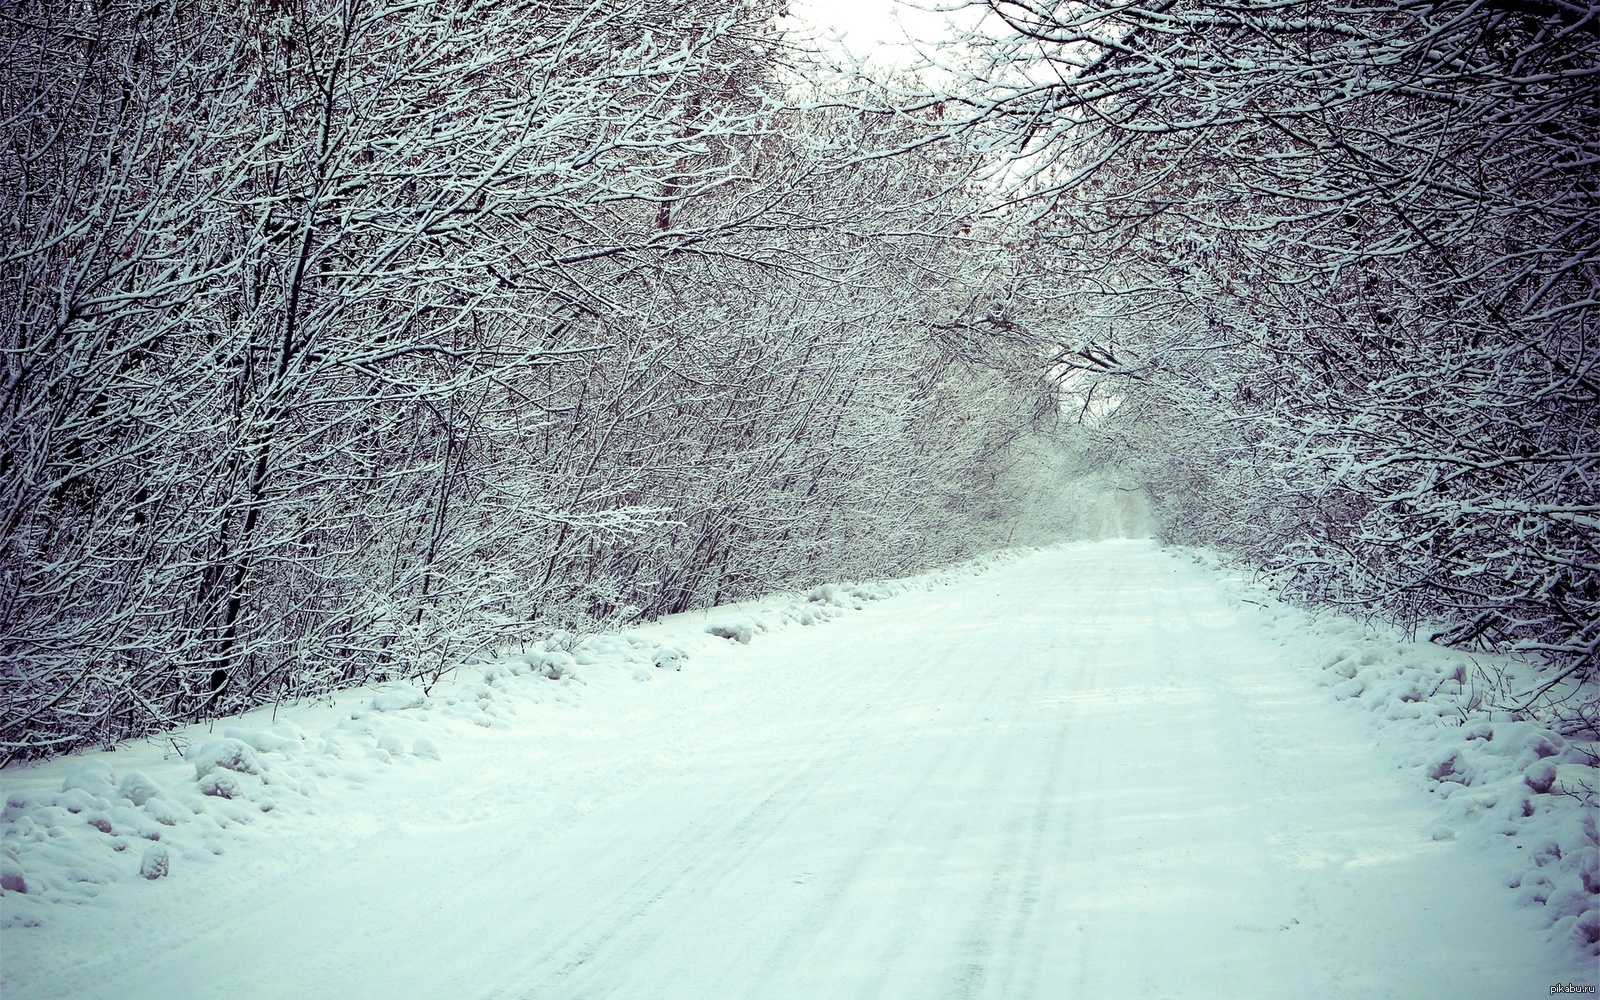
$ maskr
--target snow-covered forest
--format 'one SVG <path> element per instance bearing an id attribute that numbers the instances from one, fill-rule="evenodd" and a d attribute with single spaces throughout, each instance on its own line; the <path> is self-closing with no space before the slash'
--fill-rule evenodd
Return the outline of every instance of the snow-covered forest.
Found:
<path id="1" fill-rule="evenodd" d="M 1007 253 L 993 241 L 955 238 L 977 211 L 967 164 L 923 142 L 917 118 L 783 105 L 789 70 L 773 8 L 715 3 L 291 3 L 63 4 L 48 0 L 5 22 L 5 398 L 4 755 L 39 755 L 382 676 L 440 669 L 495 643 L 642 619 L 839 573 L 892 575 L 1015 540 L 1033 463 L 1051 450 L 1052 390 L 1038 359 L 1012 343 L 960 345 L 943 336 L 1006 281 Z"/>
<path id="2" fill-rule="evenodd" d="M 378 679 L 428 680 L 473 652 L 630 623 L 830 578 L 901 575 L 1000 547 L 1094 533 L 1110 507 L 1150 513 L 1165 540 L 1217 547 L 1297 599 L 1370 613 L 1444 643 L 1522 653 L 1542 672 L 1533 688 L 1485 687 L 1483 698 L 1592 739 L 1600 613 L 1599 299 L 1600 14 L 1564 0 L 1051 3 L 987 0 L 925 68 L 834 67 L 792 34 L 777 0 L 167 0 L 23 0 L 0 18 L 0 312 L 6 368 L 0 405 L 0 757 L 30 759 Z"/>
<path id="3" fill-rule="evenodd" d="M 1268 571 L 1289 595 L 1369 611 L 1442 643 L 1522 651 L 1549 665 L 1547 683 L 1514 699 L 1519 710 L 1542 710 L 1569 731 L 1596 735 L 1595 697 L 1563 682 L 1594 677 L 1600 644 L 1600 50 L 1600 9 L 1558 0 L 1479 0 L 1475 2 L 1042 4 L 991 0 L 996 30 L 974 49 L 980 89 L 960 102 L 1012 156 L 1030 280 L 1024 324 L 1059 342 L 1059 376 L 1091 406 L 1095 398 L 1119 404 L 1098 448 L 1153 498 L 1169 540 L 1218 546 Z"/>
<path id="4" fill-rule="evenodd" d="M 952 0 L 921 16 L 938 38 L 857 58 L 786 0 L 16 0 L 0 11 L 0 924 L 6 997 L 511 996 L 972 998 L 1394 996 L 1590 993 L 1600 946 L 1600 365 L 1600 8 L 1567 0 Z"/>

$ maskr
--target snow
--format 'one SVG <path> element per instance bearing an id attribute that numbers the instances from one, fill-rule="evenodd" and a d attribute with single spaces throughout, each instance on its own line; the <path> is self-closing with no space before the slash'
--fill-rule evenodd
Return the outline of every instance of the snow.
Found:
<path id="1" fill-rule="evenodd" d="M 736 641 L 742 644 L 749 644 L 757 630 L 757 626 L 753 620 L 748 617 L 710 622 L 704 630 L 709 634 Z"/>
<path id="2" fill-rule="evenodd" d="M 567 637 L 457 669 L 436 683 L 349 690 L 327 703 L 267 709 L 149 743 L 4 770 L 0 971 L 7 1000 L 35 997 L 1133 997 L 1509 997 L 1595 983 L 1596 831 L 1581 790 L 1597 785 L 1592 756 L 1531 721 L 1471 707 L 1476 661 L 1347 620 L 1287 609 L 1208 562 L 1142 542 L 1099 542 L 989 559 L 913 580 L 836 585 L 673 618 L 620 635 Z"/>

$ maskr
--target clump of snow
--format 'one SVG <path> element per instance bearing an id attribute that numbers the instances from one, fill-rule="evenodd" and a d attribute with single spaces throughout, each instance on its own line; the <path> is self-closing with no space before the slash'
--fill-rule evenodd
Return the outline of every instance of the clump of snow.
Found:
<path id="1" fill-rule="evenodd" d="M 29 890 L 26 874 L 21 864 L 15 844 L 7 843 L 3 852 L 0 852 L 0 890 L 13 893 L 26 894 Z"/>
<path id="2" fill-rule="evenodd" d="M 55 800 L 55 804 L 70 813 L 77 814 L 107 801 L 97 798 L 87 791 L 76 787 L 65 789 Z"/>
<path id="3" fill-rule="evenodd" d="M 197 778 L 203 778 L 219 769 L 228 771 L 251 774 L 259 774 L 261 769 L 254 750 L 246 743 L 236 738 L 225 737 L 207 743 L 189 759 L 195 768 Z"/>
<path id="4" fill-rule="evenodd" d="M 663 646 L 656 649 L 653 653 L 651 659 L 652 664 L 658 668 L 681 671 L 686 655 L 682 650 L 668 646 Z"/>
<path id="5" fill-rule="evenodd" d="M 1559 772 L 1556 765 L 1550 761 L 1543 759 L 1526 767 L 1523 773 L 1524 781 L 1534 793 L 1545 794 L 1550 792 L 1556 784 Z"/>
<path id="6" fill-rule="evenodd" d="M 151 844 L 142 854 L 139 871 L 140 876 L 148 880 L 153 880 L 166 877 L 170 872 L 170 856 L 166 847 L 160 844 Z"/>
<path id="7" fill-rule="evenodd" d="M 96 760 L 85 763 L 70 774 L 62 782 L 62 792 L 80 790 L 96 798 L 103 799 L 113 797 L 116 779 L 111 766 L 103 761 Z"/>
<path id="8" fill-rule="evenodd" d="M 135 806 L 144 806 L 152 799 L 161 795 L 161 789 L 154 781 L 142 772 L 132 771 L 124 775 L 118 785 L 117 791 L 119 796 L 129 801 Z"/>
<path id="9" fill-rule="evenodd" d="M 571 654 L 558 650 L 529 655 L 528 663 L 534 670 L 550 680 L 559 680 L 573 675 L 577 662 Z"/>
<path id="10" fill-rule="evenodd" d="M 373 697 L 370 704 L 372 709 L 379 712 L 398 712 L 421 707 L 426 702 L 426 693 L 408 683 L 400 682 L 390 686 Z"/>
<path id="11" fill-rule="evenodd" d="M 710 622 L 704 627 L 707 633 L 718 637 L 737 641 L 742 644 L 750 644 L 756 631 L 756 626 L 753 620 L 749 618 L 736 618 Z"/>
<path id="12" fill-rule="evenodd" d="M 245 798 L 245 789 L 238 776 L 224 769 L 206 773 L 200 777 L 198 784 L 201 794 L 227 799 Z"/>
<path id="13" fill-rule="evenodd" d="M 411 754 L 416 757 L 438 761 L 442 759 L 440 752 L 432 740 L 425 738 L 418 738 L 413 742 Z"/>

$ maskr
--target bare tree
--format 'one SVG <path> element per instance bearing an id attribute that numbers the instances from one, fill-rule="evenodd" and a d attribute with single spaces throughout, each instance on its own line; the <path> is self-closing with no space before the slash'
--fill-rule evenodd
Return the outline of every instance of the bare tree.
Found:
<path id="1" fill-rule="evenodd" d="M 1038 375 L 951 340 L 993 281 L 995 241 L 958 240 L 974 209 L 970 161 L 925 146 L 912 119 L 788 103 L 772 9 L 755 4 L 309 0 L 141 5 L 32 3 L 5 17 L 0 112 L 8 126 L 1 189 L 6 380 L 3 397 L 0 756 L 35 756 L 383 676 L 431 677 L 474 650 L 557 630 L 601 627 L 837 574 L 896 572 L 1001 543 L 1022 496 L 1012 447 L 1032 433 L 1052 393 Z"/>
<path id="2" fill-rule="evenodd" d="M 1114 403 L 1121 461 L 1142 467 L 1174 538 L 1222 544 L 1280 573 L 1285 585 L 1309 598 L 1369 608 L 1453 643 L 1485 643 L 1547 658 L 1551 683 L 1592 675 L 1600 638 L 1600 505 L 1597 500 L 1595 304 L 1600 287 L 1596 128 L 1600 34 L 1593 10 L 1564 4 L 1378 3 L 1351 9 L 1313 1 L 1270 5 L 1039 3 L 988 0 L 983 32 L 968 40 L 966 85 L 921 97 L 921 105 L 955 108 L 953 127 L 989 135 L 995 182 L 1036 270 L 1033 297 L 1051 305 L 1022 318 L 1038 336 L 1061 343 L 1058 361 L 1080 399 Z M 1593 730 L 1593 708 L 1544 707 L 1576 730 Z"/>

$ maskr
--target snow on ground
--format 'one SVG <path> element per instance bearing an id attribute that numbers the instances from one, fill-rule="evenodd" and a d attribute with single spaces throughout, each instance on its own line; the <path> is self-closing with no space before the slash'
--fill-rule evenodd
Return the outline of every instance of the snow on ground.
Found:
<path id="1" fill-rule="evenodd" d="M 1291 661 L 1312 665 L 1315 682 L 1332 688 L 1332 695 L 1369 711 L 1371 733 L 1407 772 L 1411 783 L 1441 801 L 1437 819 L 1426 832 L 1437 841 L 1466 836 L 1477 842 L 1498 842 L 1496 872 L 1522 905 L 1536 907 L 1552 938 L 1564 942 L 1592 962 L 1600 958 L 1600 854 L 1597 848 L 1596 805 L 1600 803 L 1600 745 L 1571 742 L 1511 708 L 1494 708 L 1491 688 L 1520 696 L 1532 695 L 1543 679 L 1527 664 L 1506 656 L 1461 651 L 1406 639 L 1393 629 L 1362 623 L 1342 615 L 1318 616 L 1273 600 L 1265 590 L 1235 577 L 1223 577 L 1224 589 L 1242 604 L 1254 603 L 1268 628 L 1278 633 Z M 1220 566 L 1210 553 L 1196 553 L 1197 562 Z"/>
<path id="2" fill-rule="evenodd" d="M 1521 719 L 1471 709 L 1462 655 L 1280 606 L 1187 554 L 1126 542 L 1068 546 L 893 583 L 830 587 L 667 620 L 623 635 L 563 638 L 456 671 L 425 690 L 406 683 L 344 693 L 328 704 L 265 710 L 154 742 L 4 771 L 0 981 L 5 997 L 979 997 L 1136 996 L 1509 997 L 1595 984 L 1596 864 L 1592 756 Z"/>

